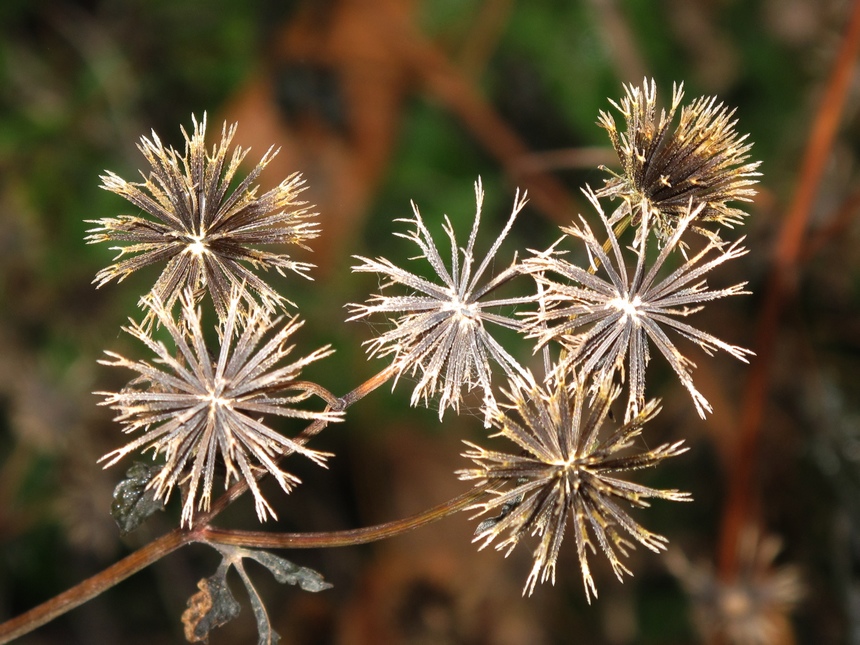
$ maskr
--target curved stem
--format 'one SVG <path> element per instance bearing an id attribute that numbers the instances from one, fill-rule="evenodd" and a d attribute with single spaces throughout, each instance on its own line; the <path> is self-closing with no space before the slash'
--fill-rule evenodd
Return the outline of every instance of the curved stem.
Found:
<path id="1" fill-rule="evenodd" d="M 484 483 L 453 499 L 407 518 L 364 528 L 327 532 L 297 533 L 275 533 L 228 530 L 206 527 L 189 530 L 176 529 L 141 548 L 108 568 L 42 604 L 0 625 L 0 645 L 7 643 L 26 634 L 94 598 L 115 585 L 181 547 L 194 542 L 229 545 L 250 548 L 325 548 L 358 545 L 393 537 L 435 522 L 466 508 L 480 497 L 490 484 Z"/>
<path id="2" fill-rule="evenodd" d="M 392 378 L 398 371 L 393 363 L 366 381 L 344 396 L 339 399 L 339 406 L 332 407 L 336 411 L 343 411 L 369 394 Z"/>
<path id="3" fill-rule="evenodd" d="M 480 497 L 488 489 L 488 483 L 473 488 L 467 492 L 446 502 L 409 517 L 378 525 L 356 529 L 326 532 L 296 533 L 277 533 L 254 531 L 227 530 L 207 527 L 198 532 L 199 539 L 206 542 L 251 548 L 327 548 L 357 545 L 390 538 L 435 522 L 466 508 Z"/>
<path id="4" fill-rule="evenodd" d="M 320 385 L 310 381 L 294 381 L 284 389 L 293 389 L 308 392 L 314 394 L 326 402 L 330 406 L 336 405 L 338 398 L 327 389 Z"/>
<path id="5" fill-rule="evenodd" d="M 330 399 L 326 397 L 320 397 L 329 402 L 331 411 L 343 411 L 369 394 L 389 380 L 397 371 L 394 365 L 390 365 L 339 399 Z M 248 482 L 242 478 L 234 484 L 212 504 L 208 511 L 195 516 L 193 523 L 193 529 L 200 529 L 206 527 L 211 521 L 234 501 L 248 490 Z M 324 420 L 316 420 L 305 428 L 293 441 L 302 445 L 327 426 L 329 422 Z M 260 477 L 264 476 L 266 472 L 261 472 Z"/>
<path id="6" fill-rule="evenodd" d="M 94 598 L 115 585 L 181 547 L 196 540 L 194 533 L 177 529 L 148 544 L 102 571 L 38 606 L 0 625 L 0 645 L 7 643 L 27 633 Z"/>
<path id="7" fill-rule="evenodd" d="M 249 488 L 243 479 L 234 485 L 212 505 L 209 511 L 196 517 L 191 530 L 176 529 L 150 543 L 97 574 L 36 607 L 0 625 L 0 645 L 24 635 L 88 601 L 182 546 L 194 542 L 219 541 L 207 536 L 212 532 L 223 537 L 222 543 L 230 544 L 230 531 L 219 531 L 208 528 L 209 522 Z M 456 503 L 462 499 L 474 499 L 467 495 L 413 517 L 368 529 L 338 532 L 342 536 L 353 532 L 375 537 L 358 538 L 353 542 L 343 542 L 338 545 L 355 544 L 392 536 L 439 519 L 466 505 Z M 396 373 L 396 368 L 389 366 L 339 399 L 323 388 L 313 389 L 314 393 L 327 402 L 331 410 L 342 411 L 382 385 Z M 317 420 L 307 426 L 295 440 L 302 444 L 325 427 L 329 421 Z M 317 538 L 321 545 L 325 545 L 323 538 Z M 242 544 L 253 546 L 251 542 Z"/>

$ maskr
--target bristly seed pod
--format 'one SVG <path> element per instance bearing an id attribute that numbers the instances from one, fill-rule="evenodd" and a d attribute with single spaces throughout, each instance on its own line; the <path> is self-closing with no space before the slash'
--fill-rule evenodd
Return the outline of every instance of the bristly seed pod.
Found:
<path id="1" fill-rule="evenodd" d="M 303 276 L 313 265 L 294 261 L 280 251 L 261 250 L 258 246 L 293 244 L 304 247 L 307 240 L 317 237 L 318 228 L 306 203 L 296 199 L 305 186 L 298 172 L 259 197 L 254 182 L 277 152 L 270 148 L 253 170 L 231 191 L 231 184 L 247 151 L 237 147 L 227 159 L 237 125 L 223 126 L 220 140 L 209 155 L 205 145 L 206 115 L 200 123 L 192 116 L 194 127 L 191 136 L 182 128 L 185 141 L 185 154 L 164 145 L 154 131 L 151 139 L 143 136 L 138 147 L 151 165 L 150 174 L 143 183 L 130 183 L 110 171 L 102 177 L 102 187 L 123 197 L 149 216 L 128 215 L 89 221 L 97 226 L 89 231 L 87 242 L 122 242 L 128 245 L 111 247 L 118 252 L 117 261 L 97 274 L 95 281 L 99 287 L 112 280 L 121 281 L 136 270 L 154 263 L 167 262 L 151 293 L 170 309 L 184 288 L 196 293 L 206 290 L 210 293 L 219 319 L 227 319 L 232 290 L 241 287 L 246 305 L 254 301 L 254 293 L 269 310 L 288 301 L 246 266 L 259 269 L 289 270 Z"/>
<path id="2" fill-rule="evenodd" d="M 666 539 L 641 527 L 624 507 L 648 507 L 648 497 L 689 502 L 689 493 L 656 489 L 619 479 L 618 474 L 649 467 L 686 451 L 681 441 L 642 451 L 630 450 L 645 424 L 659 412 L 658 402 L 650 401 L 642 410 L 615 430 L 604 429 L 610 407 L 621 389 L 605 383 L 590 396 L 582 380 L 572 386 L 563 379 L 540 387 L 529 374 L 529 379 L 513 379 L 506 394 L 510 402 L 501 407 L 489 402 L 489 422 L 523 451 L 518 454 L 491 451 L 467 442 L 471 449 L 463 455 L 473 460 L 478 467 L 459 471 L 460 479 L 489 483 L 491 500 L 472 506 L 481 514 L 493 512 L 499 516 L 482 523 L 474 541 L 482 541 L 481 549 L 496 540 L 496 549 L 509 552 L 528 535 L 540 537 L 534 552 L 534 564 L 523 591 L 530 596 L 538 582 L 555 581 L 556 562 L 566 526 L 571 521 L 587 599 L 598 594 L 588 563 L 588 550 L 595 551 L 592 535 L 608 559 L 617 577 L 631 573 L 621 560 L 634 545 L 629 537 L 655 552 L 665 549 Z"/>
<path id="3" fill-rule="evenodd" d="M 159 499 L 167 500 L 176 485 L 188 483 L 182 513 L 182 525 L 190 527 L 196 507 L 204 511 L 209 509 L 217 460 L 222 459 L 226 468 L 225 487 L 234 479 L 244 478 L 254 496 L 257 515 L 261 521 L 274 513 L 256 483 L 258 469 L 266 469 L 286 492 L 300 480 L 281 469 L 277 462 L 284 454 L 299 453 L 322 465 L 329 454 L 312 450 L 263 424 L 262 415 L 331 422 L 341 420 L 342 413 L 299 409 L 297 405 L 323 389 L 298 378 L 304 366 L 333 353 L 327 346 L 289 364 L 279 366 L 292 349 L 287 340 L 303 324 L 293 317 L 282 328 L 260 304 L 252 304 L 248 312 L 240 312 L 242 293 L 235 290 L 229 302 L 227 316 L 219 330 L 222 346 L 212 359 L 204 339 L 200 313 L 187 290 L 180 298 L 181 318 L 176 322 L 169 308 L 155 296 L 146 300 L 159 325 L 167 330 L 176 349 L 176 356 L 152 336 L 152 327 L 133 322 L 125 330 L 145 344 L 157 357 L 154 362 L 132 361 L 110 351 L 104 364 L 127 368 L 139 374 L 119 393 L 102 392 L 104 404 L 115 410 L 125 433 L 144 432 L 140 437 L 101 458 L 107 468 L 132 452 L 151 449 L 155 455 L 165 455 L 165 464 L 148 485 Z"/>
<path id="4" fill-rule="evenodd" d="M 752 352 L 724 341 L 683 321 L 710 301 L 744 293 L 745 282 L 721 289 L 710 289 L 705 279 L 709 272 L 725 262 L 743 256 L 747 251 L 741 245 L 743 238 L 731 244 L 712 239 L 674 271 L 663 270 L 669 257 L 678 246 L 686 229 L 698 217 L 703 205 L 684 214 L 656 257 L 649 260 L 645 243 L 632 251 L 636 257 L 635 268 L 628 268 L 625 251 L 593 192 L 584 191 L 595 209 L 608 236 L 607 243 L 601 244 L 585 220 L 562 229 L 565 234 L 582 241 L 591 260 L 590 271 L 562 259 L 553 248 L 523 262 L 523 270 L 533 273 L 541 289 L 542 305 L 538 311 L 525 313 L 532 334 L 542 346 L 553 340 L 560 342 L 565 351 L 557 369 L 574 372 L 596 384 L 611 380 L 617 374 L 627 381 L 629 392 L 627 418 L 641 410 L 645 400 L 645 372 L 650 358 L 649 341 L 668 362 L 691 396 L 700 416 L 712 411 L 710 404 L 694 385 L 691 372 L 695 364 L 681 353 L 667 332 L 689 339 L 710 354 L 720 349 L 745 362 Z M 564 277 L 561 282 L 550 274 Z"/>
<path id="5" fill-rule="evenodd" d="M 751 145 L 747 140 L 748 135 L 739 135 L 735 129 L 734 113 L 713 97 L 701 97 L 681 108 L 679 122 L 674 126 L 675 116 L 684 96 L 683 84 L 674 86 L 670 111 L 661 110 L 658 119 L 656 104 L 656 84 L 645 79 L 642 87 L 625 86 L 626 96 L 618 103 L 610 101 L 626 121 L 626 132 L 619 132 L 614 117 L 602 110 L 597 123 L 607 131 L 621 163 L 622 173 L 614 173 L 596 193 L 598 197 L 620 198 L 622 202 L 611 217 L 612 224 L 640 226 L 640 234 L 653 230 L 661 244 L 670 238 L 679 221 L 690 208 L 702 208 L 691 229 L 710 237 L 719 233 L 707 224 L 730 227 L 741 223 L 746 213 L 727 204 L 732 201 L 750 201 L 755 192 L 752 186 L 757 182 L 759 162 L 748 162 Z"/>
<path id="6" fill-rule="evenodd" d="M 447 219 L 444 228 L 451 245 L 450 269 L 445 263 L 433 238 L 414 204 L 414 219 L 400 220 L 415 226 L 413 231 L 395 234 L 415 243 L 436 275 L 434 280 L 429 280 L 401 268 L 384 258 L 374 259 L 356 256 L 362 263 L 352 268 L 356 272 L 375 272 L 388 280 L 383 286 L 401 285 L 404 289 L 396 295 L 374 295 L 367 304 L 350 304 L 352 320 L 378 315 L 396 315 L 392 328 L 367 343 L 370 355 L 392 355 L 398 378 L 405 373 L 420 376 L 410 401 L 415 405 L 422 400 L 426 404 L 434 394 L 441 394 L 438 406 L 440 419 L 447 407 L 458 411 L 463 392 L 480 386 L 484 396 L 492 398 L 491 362 L 497 363 L 510 378 L 524 371 L 516 359 L 488 332 L 487 323 L 513 329 L 521 329 L 524 323 L 497 311 L 501 308 L 536 301 L 536 296 L 493 298 L 489 295 L 521 272 L 516 262 L 495 276 L 483 281 L 503 241 L 526 202 L 525 195 L 517 196 L 508 222 L 482 261 L 476 268 L 474 254 L 483 198 L 483 190 L 479 179 L 475 185 L 477 208 L 471 232 L 465 249 L 458 245 L 451 223 Z"/>

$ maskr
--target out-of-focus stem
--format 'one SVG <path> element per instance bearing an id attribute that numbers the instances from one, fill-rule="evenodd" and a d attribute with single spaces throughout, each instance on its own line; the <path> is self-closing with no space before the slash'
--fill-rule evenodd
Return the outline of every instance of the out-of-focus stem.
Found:
<path id="1" fill-rule="evenodd" d="M 728 474 L 728 492 L 722 523 L 718 558 L 720 574 L 725 579 L 731 579 L 737 571 L 737 549 L 740 533 L 750 518 L 754 495 L 752 489 L 762 421 L 767 399 L 774 343 L 785 303 L 796 287 L 796 271 L 801 255 L 810 213 L 840 122 L 847 93 L 850 88 L 852 74 L 860 48 L 860 0 L 855 0 L 849 23 L 809 135 L 799 174 L 796 192 L 786 214 L 772 261 L 772 266 L 758 323 L 754 349 L 757 357 L 752 363 L 741 409 L 738 440 Z"/>

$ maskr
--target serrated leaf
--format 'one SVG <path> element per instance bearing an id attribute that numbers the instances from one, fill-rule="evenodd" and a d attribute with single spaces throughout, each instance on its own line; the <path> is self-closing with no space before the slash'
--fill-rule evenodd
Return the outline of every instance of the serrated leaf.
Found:
<path id="1" fill-rule="evenodd" d="M 232 594 L 226 582 L 226 575 L 230 565 L 222 564 L 212 577 L 201 579 L 198 583 L 199 592 L 189 598 L 188 607 L 182 616 L 186 641 L 198 642 L 207 640 L 210 631 L 225 624 L 236 617 L 241 612 L 241 607 Z"/>
<path id="2" fill-rule="evenodd" d="M 312 569 L 298 565 L 276 555 L 263 551 L 248 551 L 244 556 L 254 560 L 267 568 L 279 583 L 299 586 L 303 590 L 311 592 L 317 592 L 332 588 L 332 584 L 325 581 L 321 574 Z"/>
<path id="3" fill-rule="evenodd" d="M 148 517 L 164 508 L 163 501 L 156 499 L 154 489 L 147 488 L 148 484 L 160 470 L 161 466 L 153 466 L 140 462 L 135 462 L 126 473 L 126 479 L 121 482 L 114 488 L 111 514 L 123 535 L 137 529 Z"/>
<path id="4" fill-rule="evenodd" d="M 227 623 L 238 615 L 240 607 L 227 586 L 226 577 L 230 567 L 234 567 L 246 588 L 258 630 L 258 645 L 278 645 L 280 637 L 273 629 L 263 602 L 245 569 L 244 559 L 252 559 L 268 569 L 279 583 L 299 586 L 304 591 L 317 592 L 333 587 L 318 572 L 295 564 L 285 559 L 267 552 L 228 545 L 209 543 L 212 547 L 219 551 L 223 558 L 213 577 L 203 579 L 197 584 L 200 591 L 189 598 L 188 607 L 182 617 L 186 639 L 190 642 L 198 642 L 207 639 L 210 631 Z"/>

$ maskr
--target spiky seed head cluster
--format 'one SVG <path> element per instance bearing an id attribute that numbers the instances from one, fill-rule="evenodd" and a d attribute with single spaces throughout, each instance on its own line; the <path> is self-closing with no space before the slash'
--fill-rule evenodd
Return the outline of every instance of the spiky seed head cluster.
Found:
<path id="1" fill-rule="evenodd" d="M 626 119 L 626 132 L 619 132 L 613 116 L 602 112 L 600 118 L 620 158 L 622 170 L 597 191 L 584 190 L 601 223 L 594 231 L 583 217 L 562 229 L 565 237 L 546 251 L 536 252 L 517 266 L 521 273 L 533 275 L 538 287 L 536 311 L 521 312 L 525 332 L 543 349 L 547 375 L 543 387 L 520 375 L 514 376 L 504 409 L 488 398 L 487 420 L 522 449 L 522 454 L 507 454 L 473 446 L 467 454 L 479 467 L 461 472 L 461 476 L 490 486 L 491 499 L 475 507 L 494 516 L 478 525 L 478 539 L 508 552 L 528 534 L 540 537 L 525 591 L 531 593 L 536 583 L 554 579 L 557 554 L 568 520 L 573 526 L 587 596 L 597 593 L 586 556 L 594 538 L 618 575 L 627 571 L 620 559 L 632 539 L 656 550 L 664 545 L 663 539 L 644 530 L 626 513 L 625 504 L 642 507 L 644 498 L 688 499 L 676 491 L 657 491 L 619 480 L 616 472 L 652 465 L 682 452 L 679 442 L 624 458 L 615 453 L 632 447 L 632 440 L 656 412 L 655 403 L 646 401 L 645 374 L 654 347 L 663 356 L 689 393 L 700 417 L 713 409 L 692 381 L 693 362 L 676 346 L 676 336 L 693 342 L 710 355 L 720 349 L 745 362 L 751 352 L 695 327 L 687 319 L 712 301 L 744 293 L 745 282 L 714 290 L 707 283 L 708 274 L 722 264 L 746 254 L 742 238 L 732 242 L 722 241 L 719 229 L 743 223 L 744 213 L 729 203 L 751 199 L 759 163 L 749 161 L 750 144 L 735 131 L 734 114 L 713 98 L 701 98 L 682 108 L 683 88 L 675 86 L 670 111 L 657 112 L 655 83 L 646 81 L 641 88 L 627 86 L 620 104 L 613 103 Z M 619 396 L 623 385 L 629 394 L 622 426 L 603 441 L 597 437 L 612 400 Z M 566 258 L 561 241 L 574 239 L 583 245 L 588 262 L 582 267 Z M 685 236 L 691 230 L 706 235 L 692 250 L 686 245 Z M 602 198 L 619 199 L 622 203 L 608 216 L 601 205 Z M 557 362 L 549 361 L 549 346 L 561 346 Z M 631 244 L 622 240 L 628 225 L 636 227 Z"/>
<path id="2" fill-rule="evenodd" d="M 750 144 L 736 132 L 732 113 L 713 98 L 701 98 L 682 108 L 683 88 L 676 85 L 669 111 L 657 112 L 655 83 L 646 81 L 642 88 L 627 86 L 621 103 L 613 103 L 626 119 L 626 132 L 619 132 L 613 116 L 602 112 L 599 122 L 608 132 L 623 167 L 598 191 L 584 190 L 600 221 L 601 240 L 583 217 L 562 228 L 565 237 L 550 248 L 512 265 L 487 282 L 481 280 L 523 203 L 517 199 L 509 222 L 476 270 L 474 256 L 483 192 L 476 183 L 478 209 L 467 245 L 460 249 L 448 218 L 444 229 L 450 240 L 451 262 L 447 266 L 416 207 L 410 233 L 398 234 L 416 244 L 436 275 L 432 280 L 402 269 L 387 259 L 364 259 L 353 271 L 375 273 L 385 278 L 383 288 L 399 285 L 401 292 L 374 296 L 365 304 L 352 306 L 352 320 L 384 314 L 393 318 L 389 329 L 367 343 L 371 355 L 390 356 L 397 377 L 408 374 L 419 378 L 411 399 L 413 404 L 436 397 L 440 416 L 448 406 L 458 411 L 463 392 L 478 386 L 484 391 L 484 421 L 520 447 L 522 454 L 496 452 L 473 445 L 466 455 L 478 465 L 459 474 L 489 488 L 491 498 L 475 507 L 483 514 L 497 514 L 479 524 L 477 540 L 509 552 L 528 534 L 540 537 L 525 592 L 554 577 L 557 557 L 567 522 L 572 522 L 587 596 L 597 595 L 586 554 L 598 544 L 618 576 L 629 572 L 620 559 L 635 540 L 654 550 L 662 549 L 666 540 L 643 529 L 628 513 L 624 505 L 645 506 L 647 497 L 686 501 L 687 494 L 653 489 L 617 478 L 619 472 L 650 466 L 684 451 L 679 442 L 636 453 L 632 443 L 656 412 L 657 404 L 646 400 L 645 376 L 653 347 L 663 356 L 689 393 L 700 417 L 713 409 L 692 381 L 693 362 L 677 347 L 675 337 L 687 338 L 710 355 L 720 349 L 743 361 L 752 353 L 693 326 L 687 319 L 712 301 L 744 293 L 745 282 L 713 290 L 705 278 L 715 268 L 746 253 L 742 240 L 723 242 L 716 227 L 730 227 L 743 222 L 744 213 L 728 203 L 752 198 L 758 163 L 748 161 Z M 546 379 L 542 386 L 490 334 L 486 322 L 514 329 L 536 340 L 544 352 Z M 534 277 L 538 293 L 516 298 L 488 298 L 496 288 L 522 274 Z M 600 439 L 611 403 L 620 395 L 623 385 L 629 392 L 622 426 Z M 510 382 L 506 403 L 500 406 L 493 392 L 491 362 L 498 363 Z M 564 257 L 561 240 L 582 242 L 589 262 L 581 267 Z M 510 316 L 497 312 L 498 307 L 531 304 L 537 308 Z M 683 239 L 691 229 L 707 236 L 692 251 Z M 622 200 L 609 216 L 600 203 L 603 198 Z M 621 240 L 630 224 L 637 228 L 631 245 Z M 558 360 L 550 360 L 549 345 L 560 345 Z"/>
<path id="3" fill-rule="evenodd" d="M 243 179 L 236 174 L 248 151 L 232 146 L 236 125 L 222 127 L 220 139 L 209 152 L 205 140 L 207 121 L 194 118 L 192 133 L 183 130 L 185 153 L 164 145 L 155 132 L 137 146 L 152 167 L 142 183 L 129 183 L 110 171 L 102 177 L 102 187 L 123 196 L 143 213 L 95 220 L 87 242 L 119 242 L 117 260 L 95 276 L 98 287 L 113 279 L 119 281 L 148 264 L 165 263 L 161 275 L 140 304 L 147 312 L 142 322 L 133 322 L 125 329 L 155 354 L 155 362 L 130 360 L 109 351 L 105 364 L 131 369 L 138 374 L 122 391 L 101 393 L 126 433 L 142 433 L 130 443 L 103 456 L 106 467 L 139 450 L 150 450 L 165 463 L 147 485 L 164 501 L 178 485 L 184 491 L 181 524 L 189 527 L 197 510 L 209 510 L 217 466 L 223 462 L 225 487 L 235 480 L 244 480 L 253 495 L 259 520 L 275 515 L 256 482 L 263 472 L 271 475 L 286 492 L 299 481 L 278 464 L 284 456 L 297 452 L 322 465 L 328 455 L 304 446 L 308 437 L 326 424 L 341 419 L 342 413 L 304 408 L 304 402 L 316 395 L 331 407 L 335 398 L 320 386 L 299 379 L 303 367 L 332 353 L 326 346 L 290 363 L 288 340 L 302 324 L 297 317 L 284 318 L 275 313 L 287 300 L 258 276 L 255 270 L 293 271 L 303 276 L 312 265 L 291 260 L 280 246 L 302 245 L 319 234 L 314 215 L 298 197 L 305 185 L 298 172 L 260 196 L 256 180 L 277 152 L 271 148 Z M 208 290 L 218 321 L 218 346 L 210 349 L 205 339 L 201 297 Z M 288 417 L 312 422 L 306 433 L 293 440 L 266 424 L 265 418 Z M 171 350 L 153 336 L 157 328 L 166 330 L 174 346 Z"/>
<path id="4" fill-rule="evenodd" d="M 292 362 L 285 361 L 293 348 L 287 342 L 302 323 L 294 317 L 284 321 L 259 304 L 251 304 L 246 312 L 241 312 L 243 293 L 236 290 L 229 301 L 225 319 L 218 329 L 221 345 L 212 359 L 204 337 L 200 311 L 187 289 L 180 297 L 180 320 L 175 320 L 169 306 L 153 294 L 144 301 L 159 325 L 169 333 L 175 352 L 153 337 L 152 326 L 133 322 L 124 330 L 142 342 L 156 356 L 155 362 L 130 360 L 110 351 L 104 364 L 130 369 L 138 375 L 119 393 L 101 393 L 126 433 L 143 433 L 126 445 L 103 456 L 106 468 L 138 450 L 149 450 L 165 459 L 164 465 L 150 483 L 158 498 L 166 500 L 177 485 L 186 485 L 181 524 L 189 527 L 196 510 L 209 510 L 218 459 L 226 467 L 225 488 L 232 480 L 245 479 L 254 497 L 259 520 L 276 515 L 256 484 L 259 470 L 266 470 L 286 492 L 300 480 L 280 468 L 278 458 L 295 452 L 323 465 L 327 456 L 285 436 L 263 423 L 263 417 L 284 417 L 331 422 L 341 420 L 341 413 L 303 409 L 299 406 L 318 390 L 311 384 L 298 379 L 304 366 L 332 354 L 330 347 L 320 348 Z"/>
<path id="5" fill-rule="evenodd" d="M 748 163 L 749 143 L 735 132 L 733 114 L 711 97 L 681 108 L 679 123 L 673 126 L 684 92 L 676 86 L 669 112 L 657 113 L 655 83 L 629 87 L 618 105 L 628 127 L 622 134 L 609 113 L 599 115 L 623 166 L 598 192 L 585 191 L 608 237 L 602 244 L 584 218 L 561 230 L 582 243 L 590 261 L 585 269 L 563 258 L 557 244 L 489 277 L 497 254 L 526 200 L 518 194 L 506 225 L 480 263 L 474 258 L 484 196 L 480 180 L 475 185 L 477 208 L 467 243 L 462 248 L 447 217 L 443 229 L 450 243 L 450 262 L 446 262 L 415 204 L 408 232 L 395 234 L 415 244 L 432 271 L 429 277 L 399 267 L 388 259 L 359 257 L 354 271 L 380 275 L 383 292 L 351 307 L 351 320 L 383 316 L 391 327 L 367 344 L 370 356 L 391 356 L 395 384 L 404 375 L 417 378 L 411 403 L 437 401 L 440 418 L 448 407 L 458 411 L 466 391 L 481 390 L 485 422 L 519 447 L 519 455 L 472 446 L 465 454 L 476 466 L 458 473 L 489 491 L 489 499 L 472 508 L 494 516 L 480 523 L 476 540 L 509 552 L 528 534 L 539 538 L 525 592 L 553 577 L 567 521 L 572 523 L 587 598 L 597 594 L 586 554 L 599 546 L 619 578 L 629 571 L 621 560 L 637 542 L 659 552 L 667 540 L 636 523 L 627 507 L 646 507 L 650 498 L 686 501 L 688 494 L 651 488 L 622 479 L 620 474 L 655 465 L 686 450 L 679 441 L 648 450 L 634 446 L 645 425 L 658 412 L 658 404 L 645 398 L 645 375 L 652 345 L 666 358 L 703 417 L 711 406 L 692 384 L 692 362 L 682 355 L 667 332 L 692 340 L 709 354 L 720 348 L 743 361 L 751 353 L 694 327 L 683 320 L 711 301 L 744 292 L 744 283 L 721 289 L 709 289 L 705 276 L 718 265 L 747 253 L 740 242 L 726 243 L 708 224 L 725 227 L 743 222 L 743 213 L 727 203 L 751 199 L 758 163 Z M 279 467 L 279 457 L 296 451 L 321 464 L 326 456 L 272 430 L 258 416 L 294 417 L 322 424 L 341 419 L 335 412 L 305 410 L 297 405 L 316 394 L 332 405 L 335 398 L 319 386 L 298 380 L 302 366 L 330 354 L 327 346 L 280 368 L 291 349 L 284 344 L 300 323 L 291 318 L 282 329 L 272 310 L 286 300 L 251 271 L 257 269 L 305 271 L 308 266 L 256 246 L 272 244 L 301 244 L 318 234 L 308 209 L 295 199 L 302 182 L 296 175 L 258 198 L 253 183 L 272 156 L 271 150 L 235 191 L 228 190 L 244 152 L 238 149 L 226 160 L 235 127 L 222 129 L 221 141 L 209 155 L 204 145 L 205 117 L 186 138 L 185 155 L 163 145 L 154 133 L 139 146 L 153 168 L 143 184 L 130 184 L 109 172 L 102 186 L 127 198 L 151 217 L 124 216 L 99 220 L 87 240 L 128 242 L 115 263 L 97 275 L 99 285 L 161 260 L 168 263 L 144 305 L 174 341 L 175 354 L 153 338 L 153 324 L 133 323 L 127 330 L 156 354 L 156 362 L 131 361 L 112 353 L 108 362 L 139 374 L 122 392 L 104 394 L 126 431 L 144 434 L 103 458 L 109 465 L 141 447 L 164 457 L 167 463 L 150 484 L 163 499 L 179 484 L 187 490 L 181 522 L 190 526 L 195 510 L 209 508 L 217 458 L 226 465 L 225 483 L 242 478 L 253 492 L 259 518 L 274 514 L 255 482 L 265 470 L 287 491 L 297 480 Z M 493 325 L 521 332 L 543 347 L 546 378 L 541 385 L 491 333 Z M 208 288 L 219 320 L 220 347 L 210 356 L 203 335 L 198 293 Z M 538 293 L 500 298 L 496 290 L 521 275 L 534 276 Z M 623 389 L 628 389 L 626 414 L 618 427 L 607 431 L 610 407 Z M 508 377 L 507 401 L 500 405 L 493 391 L 493 363 Z M 708 238 L 688 255 L 683 237 L 691 229 Z M 605 215 L 599 199 L 621 199 L 614 213 Z M 621 241 L 628 224 L 638 227 L 631 247 Z M 511 309 L 534 303 L 538 310 L 515 316 Z M 547 347 L 554 342 L 561 346 L 559 359 L 553 363 Z M 648 249 L 652 230 L 659 248 Z M 179 321 L 171 312 L 180 301 Z"/>
<path id="6" fill-rule="evenodd" d="M 657 112 L 656 82 L 645 79 L 641 88 L 631 85 L 625 86 L 625 95 L 618 103 L 611 101 L 625 121 L 626 131 L 621 133 L 611 112 L 601 111 L 598 122 L 607 132 L 620 160 L 622 172 L 614 174 L 597 193 L 598 197 L 621 198 L 621 203 L 611 217 L 612 223 L 641 225 L 640 231 L 653 231 L 661 243 L 669 239 L 680 221 L 691 208 L 698 214 L 690 229 L 710 236 L 719 235 L 714 227 L 738 225 L 744 221 L 745 212 L 728 204 L 739 201 L 750 201 L 755 192 L 752 186 L 757 182 L 759 162 L 750 162 L 748 135 L 737 134 L 734 113 L 714 97 L 701 97 L 682 107 L 677 124 L 675 117 L 684 95 L 683 84 L 674 86 L 670 110 Z"/>
<path id="7" fill-rule="evenodd" d="M 480 179 L 475 184 L 477 208 L 467 246 L 459 247 L 451 222 L 445 217 L 444 231 L 450 242 L 450 266 L 446 264 L 417 207 L 413 204 L 414 218 L 401 220 L 415 227 L 408 232 L 395 234 L 416 244 L 420 251 L 419 259 L 426 260 L 435 276 L 429 279 L 401 268 L 385 258 L 372 259 L 356 256 L 361 261 L 352 271 L 376 273 L 384 278 L 383 288 L 399 285 L 402 289 L 395 295 L 380 294 L 374 296 L 365 304 L 350 304 L 351 320 L 380 315 L 391 317 L 392 327 L 367 343 L 370 356 L 391 356 L 398 377 L 407 374 L 419 378 L 411 396 L 413 405 L 439 395 L 438 407 L 440 420 L 446 407 L 459 411 L 463 392 L 479 387 L 485 398 L 493 399 L 491 362 L 496 363 L 509 378 L 524 372 L 516 359 L 489 333 L 488 324 L 520 330 L 523 321 L 501 313 L 499 309 L 536 301 L 536 296 L 493 298 L 489 295 L 520 272 L 515 264 L 491 278 L 485 278 L 501 245 L 526 201 L 526 196 L 518 194 L 506 225 L 481 262 L 476 267 L 475 248 L 484 194 Z"/>
<path id="8" fill-rule="evenodd" d="M 230 152 L 237 125 L 222 127 L 220 141 L 208 152 L 205 140 L 207 119 L 198 122 L 193 116 L 193 129 L 190 135 L 182 128 L 185 144 L 184 154 L 164 144 L 153 130 L 151 138 L 142 137 L 138 147 L 152 168 L 142 183 L 128 182 L 110 171 L 102 177 L 102 187 L 125 198 L 144 213 L 95 220 L 87 238 L 88 243 L 119 243 L 116 261 L 98 273 L 95 280 L 99 287 L 112 280 L 121 281 L 135 271 L 151 264 L 166 263 L 152 290 L 152 295 L 170 307 L 186 288 L 196 293 L 208 290 L 219 318 L 224 321 L 228 315 L 231 293 L 239 287 L 247 304 L 256 297 L 270 308 L 288 301 L 251 270 L 272 268 L 282 274 L 286 269 L 303 276 L 312 265 L 292 260 L 282 249 L 266 250 L 257 247 L 290 244 L 305 246 L 306 241 L 318 236 L 318 228 L 306 203 L 298 199 L 305 182 L 297 172 L 260 196 L 255 181 L 277 152 L 271 148 L 245 178 L 232 187 L 239 166 L 248 152 L 239 147 Z"/>
<path id="9" fill-rule="evenodd" d="M 482 542 L 481 548 L 493 542 L 508 555 L 525 535 L 539 536 L 532 569 L 523 592 L 531 595 L 537 582 L 555 581 L 556 563 L 568 520 L 572 525 L 587 598 L 598 595 L 588 562 L 588 550 L 595 552 L 595 542 L 608 559 L 618 579 L 630 571 L 621 560 L 634 545 L 631 539 L 657 552 L 665 548 L 666 539 L 641 527 L 624 507 L 647 507 L 649 497 L 686 502 L 690 495 L 674 490 L 659 490 L 619 478 L 623 473 L 656 465 L 664 459 L 686 452 L 681 441 L 642 451 L 633 447 L 645 423 L 659 412 L 658 402 L 652 400 L 635 415 L 612 431 L 605 427 L 611 404 L 621 392 L 619 387 L 605 383 L 590 397 L 582 381 L 570 385 L 563 377 L 541 386 L 530 376 L 511 380 L 504 405 L 491 405 L 490 424 L 522 451 L 514 454 L 487 450 L 472 444 L 464 456 L 473 460 L 478 467 L 459 471 L 460 478 L 490 484 L 491 498 L 473 507 L 481 515 L 496 512 L 497 516 L 480 524 L 475 540 Z"/>

